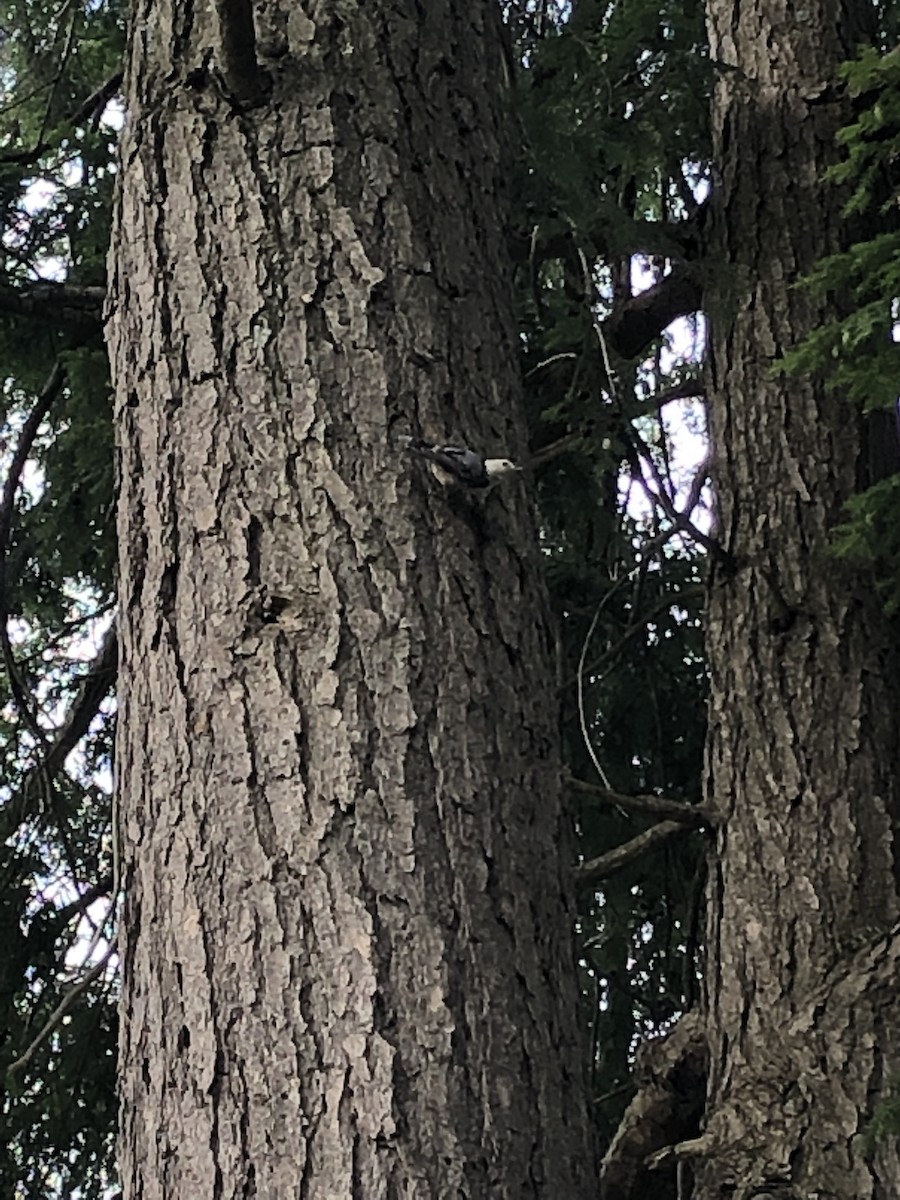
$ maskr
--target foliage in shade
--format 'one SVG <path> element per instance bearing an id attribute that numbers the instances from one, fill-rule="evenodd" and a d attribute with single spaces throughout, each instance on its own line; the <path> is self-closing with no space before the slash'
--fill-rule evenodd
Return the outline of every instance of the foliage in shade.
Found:
<path id="1" fill-rule="evenodd" d="M 514 232 L 524 376 L 534 452 L 551 454 L 537 473 L 550 590 L 560 627 L 560 697 L 566 760 L 575 778 L 599 783 L 581 732 L 575 684 L 582 649 L 599 605 L 582 684 L 591 737 L 611 786 L 626 793 L 656 792 L 694 802 L 699 799 L 706 693 L 700 620 L 703 558 L 676 539 L 653 552 L 647 540 L 666 538 L 665 515 L 639 520 L 623 512 L 619 482 L 634 467 L 632 424 L 636 419 L 665 477 L 669 475 L 668 449 L 652 399 L 685 378 L 685 366 L 663 336 L 633 363 L 616 354 L 614 316 L 633 298 L 632 265 L 637 254 L 658 279 L 696 253 L 699 204 L 695 193 L 709 158 L 708 96 L 711 82 L 701 4 L 660 5 L 640 1 L 613 5 L 580 4 L 566 21 L 519 12 L 509 27 L 518 35 L 512 109 L 522 130 L 523 150 L 515 180 Z M 589 1071 L 601 1140 L 609 1139 L 630 1096 L 629 1068 L 637 1039 L 664 1028 L 694 997 L 697 967 L 700 838 L 655 851 L 581 896 L 579 918 L 585 1028 L 589 1029 Z M 585 860 L 640 833 L 649 823 L 578 793 L 572 795 Z M 609 381 L 596 329 L 604 321 L 616 380 Z"/>
<path id="2" fill-rule="evenodd" d="M 124 45 L 120 5 L 102 2 L 84 7 L 25 2 L 3 5 L 0 59 L 0 211 L 0 348 L 5 371 L 0 396 L 4 469 L 18 446 L 22 425 L 58 360 L 65 367 L 65 385 L 39 430 L 18 492 L 6 551 L 4 597 L 19 675 L 49 741 L 78 707 L 112 598 L 115 554 L 111 406 L 100 319 L 113 185 L 114 131 L 101 120 L 105 99 L 90 99 L 118 70 Z M 76 979 L 90 933 L 76 897 L 94 898 L 92 918 L 101 921 L 109 906 L 112 873 L 108 779 L 111 764 L 112 708 L 108 701 L 95 713 L 75 755 L 43 772 L 34 765 L 48 754 L 14 708 L 5 671 L 0 684 L 0 768 L 4 782 L 0 803 L 0 925 L 4 952 L 0 959 L 0 1074 L 4 1081 L 0 1121 L 0 1194 L 25 1200 L 77 1194 L 86 1199 L 107 1195 L 114 1172 L 116 997 L 107 972 L 94 981 L 22 1068 L 10 1073 Z"/>

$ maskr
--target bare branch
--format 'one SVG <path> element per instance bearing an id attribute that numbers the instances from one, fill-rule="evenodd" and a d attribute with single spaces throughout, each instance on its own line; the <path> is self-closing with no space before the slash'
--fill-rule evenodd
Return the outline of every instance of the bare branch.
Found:
<path id="1" fill-rule="evenodd" d="M 18 672 L 9 633 L 9 600 L 6 577 L 7 556 L 15 502 L 24 468 L 41 424 L 55 401 L 62 391 L 65 380 L 65 370 L 58 360 L 24 423 L 0 497 L 0 650 L 9 681 L 12 696 L 18 712 L 40 746 L 47 742 L 38 722 Z"/>
<path id="2" fill-rule="evenodd" d="M 538 470 L 556 459 L 569 450 L 584 442 L 586 436 L 581 431 L 567 434 L 538 450 L 530 456 L 529 464 L 532 469 Z"/>
<path id="3" fill-rule="evenodd" d="M 720 561 L 731 562 L 730 556 L 721 543 L 701 530 L 691 522 L 689 515 L 696 506 L 708 475 L 709 459 L 702 463 L 694 477 L 685 507 L 681 512 L 676 508 L 652 457 L 650 450 L 637 430 L 631 427 L 626 431 L 636 457 L 632 465 L 636 478 L 651 501 L 659 506 L 676 528 L 686 533 L 710 554 Z M 650 487 L 641 470 L 642 461 L 653 478 L 655 489 Z"/>
<path id="4" fill-rule="evenodd" d="M 576 690 L 580 728 L 585 747 L 594 766 L 605 788 L 610 788 L 609 781 L 594 749 L 590 736 L 584 700 L 584 669 L 589 645 L 602 611 L 606 605 L 623 585 L 628 582 L 634 572 L 630 572 L 611 587 L 609 591 L 601 598 L 587 632 L 583 643 L 577 667 Z"/>
<path id="5" fill-rule="evenodd" d="M 651 794 L 629 795 L 605 788 L 570 776 L 566 781 L 567 786 L 580 793 L 590 795 L 603 804 L 620 808 L 637 815 L 651 817 L 662 817 L 693 828 L 714 827 L 718 819 L 716 814 L 702 805 L 693 805 L 666 797 Z"/>
<path id="6" fill-rule="evenodd" d="M 0 840 L 10 836 L 36 797 L 47 793 L 55 776 L 63 767 L 66 758 L 88 730 L 103 701 L 112 691 L 117 675 L 117 634 L 114 622 L 107 632 L 96 655 L 83 675 L 81 686 L 53 737 L 48 739 L 43 730 L 43 757 L 39 757 L 26 773 L 16 792 L 7 802 L 0 813 Z"/>
<path id="7" fill-rule="evenodd" d="M 54 929 L 61 930 L 77 915 L 86 915 L 86 910 L 99 899 L 110 894 L 113 884 L 112 875 L 107 875 L 93 884 L 83 893 L 79 894 L 75 900 L 57 910 L 51 905 L 45 906 L 51 910 L 45 919 L 47 925 Z M 40 910 L 30 921 L 40 920 L 45 910 Z"/>
<path id="8" fill-rule="evenodd" d="M 67 64 L 74 44 L 77 13 L 73 5 L 69 15 L 68 28 L 62 53 L 58 58 L 56 63 L 57 69 L 49 89 L 37 142 L 38 146 L 44 143 L 44 135 L 50 121 L 54 103 Z M 67 0 L 59 15 L 59 21 L 70 6 Z M 59 34 L 58 28 L 54 37 L 54 52 L 56 40 Z"/>
<path id="9" fill-rule="evenodd" d="M 40 1047 L 59 1025 L 77 998 L 100 976 L 107 966 L 115 950 L 115 940 L 113 940 L 102 957 L 91 968 L 84 977 L 67 991 L 44 1025 L 22 1055 L 6 1069 L 10 1077 L 27 1067 Z"/>
<path id="10" fill-rule="evenodd" d="M 72 126 L 77 126 L 92 118 L 98 120 L 109 102 L 118 91 L 123 81 L 123 73 L 120 69 L 112 75 L 82 102 L 68 119 Z M 14 150 L 6 150 L 0 153 L 0 165 L 14 165 L 27 166 L 35 164 L 42 156 L 55 147 L 41 137 L 35 145 Z"/>
<path id="11" fill-rule="evenodd" d="M 577 360 L 578 356 L 575 352 L 559 352 L 543 360 L 528 371 L 522 378 L 526 381 L 550 366 L 558 362 L 565 361 Z"/>
<path id="12" fill-rule="evenodd" d="M 91 662 L 83 676 L 80 688 L 64 720 L 50 744 L 42 764 L 45 770 L 54 771 L 61 767 L 66 757 L 86 733 L 102 702 L 110 693 L 116 679 L 118 660 L 116 623 L 113 623 L 107 632 L 95 657 Z"/>
<path id="13" fill-rule="evenodd" d="M 702 258 L 705 226 L 710 203 L 706 199 L 686 219 L 666 221 L 645 220 L 627 217 L 619 207 L 615 207 L 616 223 L 614 237 L 610 237 L 610 208 L 598 209 L 594 221 L 576 230 L 565 218 L 536 229 L 530 226 L 513 237 L 511 247 L 514 261 L 521 263 L 532 261 L 538 264 L 555 259 L 566 261 L 572 259 L 575 238 L 581 241 L 589 258 L 612 260 L 636 254 L 645 254 L 683 261 L 693 261 Z"/>
<path id="14" fill-rule="evenodd" d="M 81 333 L 98 334 L 102 331 L 102 309 L 106 294 L 106 288 L 94 286 L 77 286 L 49 281 L 41 282 L 24 288 L 0 287 L 0 313 L 16 316 L 27 317 L 55 328 L 63 328 Z"/>
<path id="15" fill-rule="evenodd" d="M 617 873 L 647 853 L 665 843 L 688 832 L 690 826 L 674 821 L 664 821 L 612 850 L 575 868 L 575 884 L 579 889 L 594 885 Z"/>
<path id="16" fill-rule="evenodd" d="M 684 606 L 687 602 L 702 597 L 705 591 L 701 584 L 685 586 L 677 592 L 665 594 L 648 609 L 638 614 L 636 619 L 625 630 L 615 643 L 607 649 L 594 661 L 585 667 L 584 672 L 592 683 L 597 683 L 606 675 L 634 637 L 647 631 L 648 624 L 661 614 L 677 606 Z M 572 676 L 561 686 L 560 691 L 565 691 L 577 682 L 577 676 Z"/>
<path id="17" fill-rule="evenodd" d="M 658 411 L 668 404 L 679 400 L 703 397 L 707 391 L 701 378 L 693 376 L 659 393 L 648 397 L 646 403 L 646 411 Z"/>
<path id="18" fill-rule="evenodd" d="M 72 638 L 73 634 L 111 611 L 114 606 L 113 601 L 108 601 L 92 611 L 84 612 L 69 620 L 60 622 L 55 633 L 49 636 L 39 649 L 34 650 L 26 656 L 24 660 L 29 662 L 36 658 L 40 658 L 44 652 L 53 650 Z"/>
<path id="19" fill-rule="evenodd" d="M 107 105 L 118 92 L 123 82 L 123 72 L 119 70 L 113 74 L 92 93 L 86 99 L 71 117 L 71 121 L 74 125 L 78 125 L 90 118 L 99 119 Z"/>

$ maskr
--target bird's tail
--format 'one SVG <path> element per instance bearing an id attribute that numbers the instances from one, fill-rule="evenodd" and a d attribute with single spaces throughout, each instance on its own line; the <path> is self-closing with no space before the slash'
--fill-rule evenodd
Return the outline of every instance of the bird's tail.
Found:
<path id="1" fill-rule="evenodd" d="M 411 437 L 407 435 L 403 435 L 399 440 L 401 446 L 411 453 L 425 457 L 429 457 L 436 447 L 435 444 L 424 439 Z"/>

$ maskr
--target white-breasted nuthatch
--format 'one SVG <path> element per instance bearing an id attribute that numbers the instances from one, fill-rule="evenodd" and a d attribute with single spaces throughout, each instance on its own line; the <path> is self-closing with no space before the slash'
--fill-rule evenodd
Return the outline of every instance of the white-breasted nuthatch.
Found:
<path id="1" fill-rule="evenodd" d="M 444 485 L 458 484 L 468 488 L 479 489 L 487 488 L 505 476 L 518 472 L 523 469 L 507 458 L 489 458 L 480 453 L 464 447 L 449 445 L 440 445 L 416 438 L 403 438 L 404 445 L 412 453 L 426 460 L 435 478 Z"/>

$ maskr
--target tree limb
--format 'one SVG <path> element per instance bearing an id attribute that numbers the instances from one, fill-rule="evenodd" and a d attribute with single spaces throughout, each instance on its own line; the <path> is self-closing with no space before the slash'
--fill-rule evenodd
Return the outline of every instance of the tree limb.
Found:
<path id="1" fill-rule="evenodd" d="M 115 950 L 115 939 L 112 940 L 101 959 L 96 962 L 82 979 L 76 983 L 66 992 L 41 1029 L 22 1055 L 8 1066 L 7 1075 L 12 1076 L 24 1069 L 30 1062 L 40 1047 L 59 1025 L 74 1002 L 106 968 Z"/>
<path id="2" fill-rule="evenodd" d="M 118 70 L 110 76 L 92 93 L 85 100 L 70 118 L 71 121 L 75 126 L 91 118 L 99 118 L 112 98 L 119 90 L 123 81 L 123 70 Z"/>
<path id="3" fill-rule="evenodd" d="M 62 768 L 66 758 L 88 730 L 103 701 L 111 692 L 117 676 L 117 630 L 114 622 L 102 640 L 99 650 L 83 675 L 81 684 L 61 724 L 50 739 L 44 738 L 43 757 L 38 758 L 26 773 L 19 787 L 0 812 L 0 839 L 10 837 L 37 794 L 46 790 L 53 778 Z"/>
<path id="4" fill-rule="evenodd" d="M 79 286 L 49 281 L 41 282 L 24 288 L 0 287 L 0 313 L 29 318 L 57 329 L 61 328 L 82 333 L 98 334 L 102 332 L 102 311 L 107 289 L 97 286 Z"/>
<path id="5" fill-rule="evenodd" d="M 16 498 L 24 469 L 40 426 L 55 401 L 62 391 L 65 380 L 65 370 L 58 360 L 23 425 L 0 497 L 0 651 L 7 674 L 11 692 L 16 708 L 40 747 L 46 744 L 46 738 L 38 723 L 18 672 L 9 633 L 9 600 L 6 575 L 8 549 Z"/>
<path id="6" fill-rule="evenodd" d="M 604 325 L 607 341 L 618 357 L 628 360 L 638 357 L 676 318 L 696 313 L 702 306 L 702 288 L 698 272 L 691 266 L 679 263 L 672 272 L 650 288 L 629 300 L 612 313 Z"/>
<path id="7" fill-rule="evenodd" d="M 529 465 L 533 470 L 538 470 L 586 440 L 583 432 L 574 432 L 564 435 L 538 450 L 530 456 Z"/>
<path id="8" fill-rule="evenodd" d="M 638 1091 L 626 1110 L 601 1166 L 600 1193 L 605 1200 L 639 1200 L 659 1193 L 661 1185 L 648 1162 L 656 1152 L 697 1134 L 704 1105 L 708 1050 L 701 1017 L 695 1011 L 682 1016 L 669 1036 L 646 1043 L 639 1048 L 635 1063 Z"/>
<path id="9" fill-rule="evenodd" d="M 712 811 L 701 805 L 694 805 L 654 794 L 628 795 L 569 776 L 565 784 L 577 792 L 590 795 L 602 803 L 642 816 L 663 817 L 692 828 L 701 828 L 714 826 L 719 818 Z"/>
<path id="10" fill-rule="evenodd" d="M 647 610 L 639 614 L 639 618 L 629 625 L 615 643 L 606 650 L 595 660 L 585 667 L 585 674 L 594 682 L 606 675 L 632 639 L 637 635 L 646 632 L 648 624 L 662 613 L 686 602 L 701 597 L 705 590 L 701 584 L 684 586 L 679 592 L 666 594 Z M 560 691 L 566 691 L 577 682 L 577 676 L 572 676 L 560 687 Z"/>
<path id="11" fill-rule="evenodd" d="M 45 926 L 55 931 L 56 937 L 75 916 L 85 916 L 87 909 L 99 899 L 109 895 L 113 886 L 113 879 L 111 875 L 107 875 L 90 886 L 73 901 L 57 909 L 50 905 L 46 906 L 50 910 L 45 919 Z M 40 921 L 46 909 L 42 909 L 30 919 L 30 924 Z"/>
<path id="12" fill-rule="evenodd" d="M 62 724 L 58 729 L 50 744 L 43 761 L 43 767 L 50 771 L 56 771 L 88 730 L 104 699 L 109 695 L 116 678 L 118 662 L 117 628 L 114 621 L 103 639 L 97 654 L 88 667 L 82 678 L 81 686 Z"/>
<path id="13" fill-rule="evenodd" d="M 640 411 L 653 412 L 658 412 L 669 403 L 684 399 L 698 398 L 705 395 L 706 389 L 704 382 L 696 376 L 692 376 L 675 385 L 661 392 L 647 397 L 646 403 Z"/>
<path id="14" fill-rule="evenodd" d="M 664 821 L 640 834 L 605 854 L 577 866 L 574 873 L 576 887 L 580 889 L 595 885 L 617 873 L 636 860 L 666 842 L 683 835 L 689 830 L 689 826 L 676 821 Z"/>
<path id="15" fill-rule="evenodd" d="M 682 512 L 677 509 L 657 468 L 649 448 L 637 430 L 632 425 L 626 430 L 631 454 L 631 466 L 636 480 L 640 484 L 651 503 L 658 505 L 677 529 L 687 534 L 718 561 L 731 564 L 731 557 L 721 543 L 698 528 L 690 519 L 690 514 L 697 503 L 709 473 L 710 459 L 705 459 L 695 474 L 686 504 Z M 650 487 L 641 469 L 642 461 L 653 478 L 655 490 Z"/>
<path id="16" fill-rule="evenodd" d="M 101 115 L 106 106 L 119 89 L 123 79 L 123 73 L 120 69 L 112 75 L 92 93 L 85 100 L 68 119 L 73 126 L 77 126 L 91 118 L 96 118 Z M 52 144 L 40 138 L 34 146 L 15 150 L 6 150 L 0 153 L 0 165 L 10 165 L 29 166 L 34 164 L 52 148 Z"/>
<path id="17" fill-rule="evenodd" d="M 597 210 L 593 221 L 579 228 L 577 234 L 590 258 L 602 257 L 608 260 L 643 254 L 692 261 L 699 259 L 702 255 L 704 232 L 709 210 L 709 200 L 704 200 L 687 219 L 665 221 L 647 220 L 629 217 L 614 203 Z M 514 262 L 521 264 L 536 259 L 539 263 L 550 259 L 567 260 L 571 255 L 576 233 L 571 223 L 563 217 L 542 226 L 521 228 L 513 233 L 510 246 Z"/>

